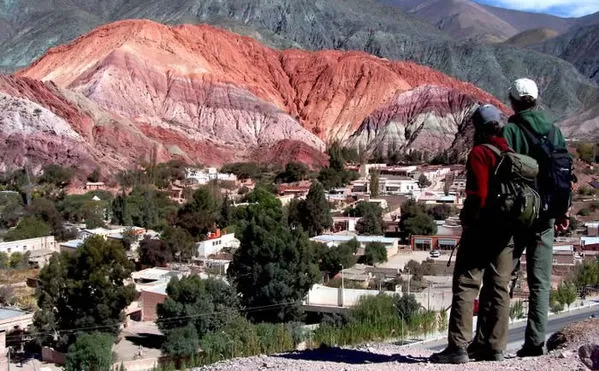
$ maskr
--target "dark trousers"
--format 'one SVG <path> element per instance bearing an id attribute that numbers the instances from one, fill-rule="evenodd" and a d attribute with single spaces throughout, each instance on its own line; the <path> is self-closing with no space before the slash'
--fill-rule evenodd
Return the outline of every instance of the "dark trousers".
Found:
<path id="1" fill-rule="evenodd" d="M 514 257 L 519 258 L 526 250 L 526 271 L 529 290 L 529 300 L 527 324 L 524 346 L 536 347 L 544 345 L 550 300 L 551 282 L 551 274 L 553 262 L 554 219 L 541 219 L 533 229 L 515 230 L 514 240 L 515 246 Z"/>
<path id="2" fill-rule="evenodd" d="M 487 218 L 465 230 L 462 236 L 462 241 L 457 253 L 453 281 L 453 295 L 451 312 L 449 321 L 448 342 L 450 346 L 464 347 L 468 345 L 472 338 L 472 329 L 474 302 L 480 290 L 479 307 L 485 309 L 485 317 L 478 328 L 486 345 L 490 350 L 503 351 L 507 344 L 510 306 L 509 283 L 513 269 L 513 246 L 509 243 L 512 237 L 512 231 L 508 226 L 502 225 L 500 221 Z"/>

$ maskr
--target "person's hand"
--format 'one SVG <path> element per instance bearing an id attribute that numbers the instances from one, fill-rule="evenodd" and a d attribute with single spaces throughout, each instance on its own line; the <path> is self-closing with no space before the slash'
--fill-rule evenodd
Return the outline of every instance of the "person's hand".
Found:
<path id="1" fill-rule="evenodd" d="M 555 228 L 557 232 L 564 232 L 568 230 L 570 226 L 570 221 L 569 217 L 565 216 L 563 217 L 557 218 L 555 224 Z"/>

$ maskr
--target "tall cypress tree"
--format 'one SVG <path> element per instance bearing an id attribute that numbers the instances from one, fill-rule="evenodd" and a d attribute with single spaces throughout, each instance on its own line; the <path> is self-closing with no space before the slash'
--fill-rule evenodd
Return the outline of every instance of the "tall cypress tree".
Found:
<path id="1" fill-rule="evenodd" d="M 324 189 L 321 183 L 317 182 L 314 182 L 311 187 L 305 201 L 300 206 L 300 212 L 302 221 L 302 225 L 305 231 L 312 237 L 320 234 L 332 226 L 333 222 L 330 211 L 330 207 L 325 195 Z"/>

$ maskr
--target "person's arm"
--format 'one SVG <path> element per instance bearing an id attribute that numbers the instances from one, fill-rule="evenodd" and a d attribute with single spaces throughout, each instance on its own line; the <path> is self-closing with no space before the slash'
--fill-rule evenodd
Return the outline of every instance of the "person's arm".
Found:
<path id="1" fill-rule="evenodd" d="M 489 167 L 482 147 L 475 147 L 471 152 L 468 158 L 467 167 L 467 178 L 466 193 L 467 195 L 460 217 L 463 226 L 470 225 L 479 218 L 481 209 L 485 206 L 488 194 L 489 178 Z"/>

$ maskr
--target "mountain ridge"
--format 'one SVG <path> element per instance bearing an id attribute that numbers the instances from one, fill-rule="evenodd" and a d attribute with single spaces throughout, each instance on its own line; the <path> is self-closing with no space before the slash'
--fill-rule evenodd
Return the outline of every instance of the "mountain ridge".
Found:
<path id="1" fill-rule="evenodd" d="M 205 25 L 168 26 L 144 20 L 128 20 L 102 26 L 69 44 L 53 48 L 29 67 L 19 72 L 12 79 L 34 78 L 59 89 L 59 94 L 67 95 L 75 108 L 93 104 L 106 116 L 129 127 L 124 133 L 132 133 L 155 144 L 162 159 L 182 156 L 194 162 L 221 163 L 236 160 L 249 160 L 262 153 L 261 158 L 312 159 L 321 165 L 324 143 L 337 139 L 345 141 L 357 133 L 368 116 L 398 94 L 412 91 L 416 99 L 396 101 L 397 108 L 410 114 L 380 124 L 410 127 L 418 134 L 389 137 L 380 145 L 387 146 L 394 140 L 401 151 L 432 147 L 427 135 L 444 126 L 437 150 L 447 149 L 459 128 L 469 124 L 468 115 L 479 102 L 491 102 L 507 110 L 499 101 L 473 85 L 455 80 L 437 71 L 408 62 L 393 62 L 360 52 L 280 50 L 264 47 L 253 39 Z M 86 143 L 98 152 L 103 150 L 94 147 L 95 136 L 85 135 Z M 420 87 L 433 84 L 444 90 L 421 91 Z M 97 128 L 102 126 L 88 116 L 86 127 Z M 109 166 L 118 167 L 112 159 Z"/>
<path id="2" fill-rule="evenodd" d="M 315 1 L 301 0 L 284 0 L 274 3 L 264 0 L 244 0 L 236 1 L 208 0 L 201 3 L 190 0 L 158 0 L 142 6 L 140 1 L 113 0 L 108 10 L 98 10 L 91 6 L 83 12 L 72 12 L 80 16 L 75 24 L 85 25 L 85 13 L 92 12 L 105 21 L 109 18 L 147 18 L 174 24 L 184 20 L 216 24 L 228 18 L 227 27 L 234 27 L 268 45 L 285 48 L 291 46 L 311 50 L 326 49 L 359 50 L 382 57 L 397 60 L 408 60 L 434 68 L 461 80 L 470 81 L 506 101 L 505 88 L 517 77 L 528 76 L 538 81 L 548 110 L 558 119 L 564 119 L 584 109 L 597 87 L 575 71 L 574 67 L 555 58 L 550 58 L 524 50 L 502 46 L 473 45 L 454 41 L 437 30 L 432 25 L 408 15 L 397 7 L 390 6 L 374 1 L 342 0 Z M 63 19 L 58 25 L 54 22 L 38 24 L 38 36 L 31 38 L 25 32 L 0 46 L 5 52 L 0 58 L 0 66 L 26 65 L 47 46 L 68 40 L 70 33 L 62 29 L 69 19 Z M 33 0 L 18 0 L 11 14 L 25 14 L 24 18 L 31 24 L 37 22 L 29 10 Z M 69 9 L 76 9 L 82 1 L 68 0 Z M 44 5 L 43 9 L 55 9 L 51 6 Z M 50 0 L 43 0 L 41 4 L 50 4 Z M 88 28 L 94 25 L 92 19 Z"/>

